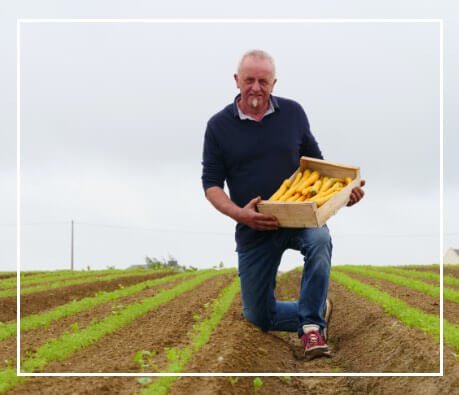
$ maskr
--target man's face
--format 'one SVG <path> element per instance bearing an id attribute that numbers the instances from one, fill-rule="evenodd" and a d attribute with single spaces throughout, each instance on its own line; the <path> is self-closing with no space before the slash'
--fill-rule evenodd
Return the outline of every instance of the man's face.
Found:
<path id="1" fill-rule="evenodd" d="M 269 97 L 276 82 L 274 75 L 273 67 L 270 61 L 266 59 L 261 59 L 249 56 L 244 59 L 244 60 L 240 68 L 239 73 L 234 75 L 235 80 L 241 94 L 241 100 L 244 107 L 254 110 L 265 108 L 269 102 Z"/>

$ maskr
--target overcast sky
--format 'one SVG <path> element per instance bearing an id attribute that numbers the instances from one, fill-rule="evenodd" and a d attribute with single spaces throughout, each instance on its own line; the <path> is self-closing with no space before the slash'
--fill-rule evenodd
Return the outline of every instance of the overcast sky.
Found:
<path id="1" fill-rule="evenodd" d="M 75 219 L 75 268 L 125 267 L 143 263 L 145 255 L 161 258 L 172 254 L 181 264 L 207 268 L 222 261 L 228 266 L 236 265 L 233 221 L 214 210 L 204 197 L 200 181 L 202 144 L 206 121 L 238 94 L 232 77 L 243 51 L 262 47 L 275 57 L 278 81 L 274 94 L 299 101 L 308 115 L 313 132 L 326 159 L 361 167 L 362 177 L 367 180 L 365 200 L 351 208 L 344 208 L 328 222 L 335 244 L 333 263 L 384 264 L 432 263 L 439 261 L 440 150 L 439 27 L 436 23 L 294 24 L 242 24 L 74 23 L 21 24 L 21 269 L 53 269 L 69 267 L 70 220 Z M 2 24 L 2 50 L 8 59 L 2 72 L 2 82 L 8 82 L 8 88 L 0 91 L 1 100 L 9 110 L 2 115 L 0 153 L 2 196 L 0 211 L 0 264 L 3 270 L 13 270 L 16 264 L 15 231 L 15 126 L 15 16 L 44 17 L 48 14 L 9 12 L 7 24 Z M 452 47 L 453 26 L 446 24 L 445 57 L 445 243 L 442 252 L 451 246 L 459 247 L 459 213 L 453 202 L 458 200 L 457 153 L 459 116 L 454 114 L 458 56 Z M 403 14 L 384 11 L 370 17 L 441 17 L 441 11 Z M 302 263 L 298 252 L 285 253 L 281 269 L 288 269 Z M 52 17 L 94 17 L 87 7 L 87 12 L 68 9 Z M 325 10 L 315 17 L 340 17 Z M 135 17 L 159 17 L 152 12 Z M 357 12 L 340 16 L 365 17 Z M 204 16 L 189 12 L 188 17 Z M 310 17 L 306 12 L 295 17 Z"/>

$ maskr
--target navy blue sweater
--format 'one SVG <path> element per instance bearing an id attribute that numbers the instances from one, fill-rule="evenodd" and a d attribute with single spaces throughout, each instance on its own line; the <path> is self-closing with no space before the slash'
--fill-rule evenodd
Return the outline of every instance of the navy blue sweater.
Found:
<path id="1" fill-rule="evenodd" d="M 226 180 L 232 202 L 243 208 L 251 199 L 260 196 L 266 200 L 275 192 L 285 178 L 289 177 L 298 167 L 300 156 L 308 156 L 323 159 L 322 155 L 317 143 L 310 131 L 308 119 L 300 104 L 288 99 L 271 96 L 275 111 L 258 122 L 250 120 L 240 120 L 236 100 L 212 117 L 208 122 L 204 140 L 202 181 L 204 190 L 215 185 L 223 188 Z M 247 250 L 266 239 L 273 231 L 256 231 L 243 224 L 236 224 L 237 252 Z"/>

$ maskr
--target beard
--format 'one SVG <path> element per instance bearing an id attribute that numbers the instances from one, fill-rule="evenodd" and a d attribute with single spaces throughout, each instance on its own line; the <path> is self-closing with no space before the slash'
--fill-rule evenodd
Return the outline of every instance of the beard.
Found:
<path id="1" fill-rule="evenodd" d="M 252 108 L 257 108 L 259 106 L 260 102 L 260 100 L 259 99 L 255 97 L 256 98 L 253 98 L 250 102 L 250 106 L 251 104 Z"/>

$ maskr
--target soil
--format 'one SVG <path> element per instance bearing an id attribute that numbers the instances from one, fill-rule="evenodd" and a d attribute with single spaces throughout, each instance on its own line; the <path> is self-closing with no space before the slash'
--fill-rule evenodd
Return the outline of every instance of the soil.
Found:
<path id="1" fill-rule="evenodd" d="M 103 282 L 103 278 L 108 274 L 98 273 L 96 274 L 92 274 L 89 276 L 87 275 L 75 274 L 70 277 L 55 279 L 38 278 L 38 279 L 27 278 L 27 280 L 35 280 L 31 283 L 26 282 L 26 278 L 21 280 L 21 290 L 24 290 L 41 286 L 45 286 L 61 282 L 67 281 L 71 281 L 84 279 L 88 282 L 92 282 L 102 280 Z M 2 290 L 6 290 L 17 289 L 15 281 L 14 285 L 6 288 L 2 288 Z M 143 275 L 142 273 L 138 275 Z"/>
<path id="2" fill-rule="evenodd" d="M 21 333 L 21 353 L 33 352 L 37 348 L 49 340 L 60 336 L 66 331 L 72 331 L 71 324 L 77 324 L 79 329 L 83 329 L 94 320 L 98 320 L 113 313 L 118 308 L 138 301 L 144 298 L 153 296 L 162 290 L 172 288 L 178 284 L 181 280 L 176 280 L 154 287 L 146 289 L 134 295 L 117 299 L 111 302 L 99 305 L 90 310 L 83 311 L 50 323 L 46 328 L 39 328 Z M 17 357 L 11 358 L 11 355 L 16 355 L 16 337 L 12 337 L 0 343 L 0 369 L 4 368 L 5 360 L 12 360 L 14 364 Z"/>
<path id="3" fill-rule="evenodd" d="M 304 362 L 299 340 L 296 335 L 282 332 L 264 332 L 242 319 L 240 297 L 236 299 L 206 345 L 195 355 L 186 368 L 186 372 L 285 372 L 286 376 L 300 372 L 437 372 L 439 368 L 438 342 L 416 329 L 409 328 L 384 313 L 380 307 L 348 291 L 339 284 L 331 283 L 328 295 L 334 300 L 334 308 L 330 331 L 330 345 L 332 357 Z M 187 343 L 186 335 L 193 323 L 193 312 L 205 313 L 202 307 L 223 285 L 217 286 L 209 282 L 163 306 L 142 318 L 60 363 L 54 362 L 47 367 L 47 371 L 87 371 L 138 372 L 140 368 L 133 363 L 132 356 L 134 352 L 142 349 L 159 351 L 165 346 L 179 346 Z M 261 377 L 263 383 L 258 394 L 390 394 L 402 392 L 409 394 L 459 394 L 459 363 L 455 361 L 453 350 L 445 346 L 444 353 L 445 377 L 387 377 L 383 378 L 359 377 Z M 131 394 L 142 389 L 134 377 L 64 377 L 43 378 L 32 378 L 9 393 L 28 394 Z M 180 377 L 171 388 L 171 394 L 254 394 L 253 377 Z M 277 295 L 285 299 L 294 299 L 298 294 L 301 272 L 293 272 L 280 279 Z M 409 294 L 415 299 L 409 303 L 422 308 L 419 295 Z M 390 292 L 403 292 L 395 289 Z"/>
<path id="4" fill-rule="evenodd" d="M 457 264 L 446 264 L 442 267 L 444 268 L 444 274 L 459 278 L 459 265 Z M 418 266 L 400 267 L 403 268 L 407 268 L 416 270 L 421 271 L 429 271 L 433 272 L 437 274 L 440 274 L 439 264 L 434 266 L 429 265 L 427 266 Z"/>
<path id="5" fill-rule="evenodd" d="M 67 303 L 73 300 L 78 300 L 88 296 L 92 296 L 98 292 L 103 291 L 111 291 L 122 286 L 128 286 L 151 279 L 162 277 L 169 274 L 163 272 L 116 279 L 108 281 L 97 281 L 89 283 L 68 286 L 21 296 L 21 316 L 23 317 L 50 309 L 51 308 Z M 15 295 L 10 297 L 0 298 L 0 322 L 11 321 L 16 319 L 17 309 L 17 300 Z"/>
<path id="6" fill-rule="evenodd" d="M 420 309 L 430 314 L 439 315 L 440 301 L 439 299 L 411 289 L 390 282 L 385 280 L 371 278 L 351 273 L 347 273 L 349 276 L 376 287 L 388 293 L 392 296 L 402 300 L 412 306 Z M 444 299 L 444 318 L 450 322 L 459 325 L 459 304 L 449 301 Z"/>
<path id="7" fill-rule="evenodd" d="M 150 312 L 93 345 L 77 352 L 71 357 L 62 362 L 52 362 L 46 368 L 46 372 L 141 372 L 139 365 L 133 358 L 136 352 L 143 350 L 150 351 L 156 351 L 159 357 L 154 362 L 161 368 L 164 364 L 165 347 L 181 347 L 189 342 L 190 338 L 186 334 L 192 331 L 192 327 L 195 323 L 193 316 L 197 313 L 204 317 L 208 310 L 203 306 L 210 300 L 217 297 L 221 290 L 233 280 L 235 274 L 225 274 L 206 281 L 194 289 L 181 295 L 170 302 L 165 304 Z M 53 377 L 53 385 L 49 387 L 49 378 L 32 379 L 8 393 L 28 394 L 33 393 L 67 394 L 74 393 L 74 387 L 69 388 L 69 377 Z M 125 393 L 131 394 L 136 381 L 132 378 L 125 380 L 115 380 L 118 384 L 114 386 L 112 381 L 108 382 L 97 377 L 93 377 L 84 379 L 86 390 L 94 395 L 94 389 L 98 388 L 101 383 L 108 393 L 114 394 Z M 125 390 L 122 386 L 123 381 L 127 386 Z M 150 367 L 148 371 L 156 371 Z"/>
<path id="8" fill-rule="evenodd" d="M 15 272 L 14 272 L 10 272 L 12 273 L 8 273 L 0 274 L 0 279 L 5 279 L 10 278 L 17 275 L 16 274 Z"/>

